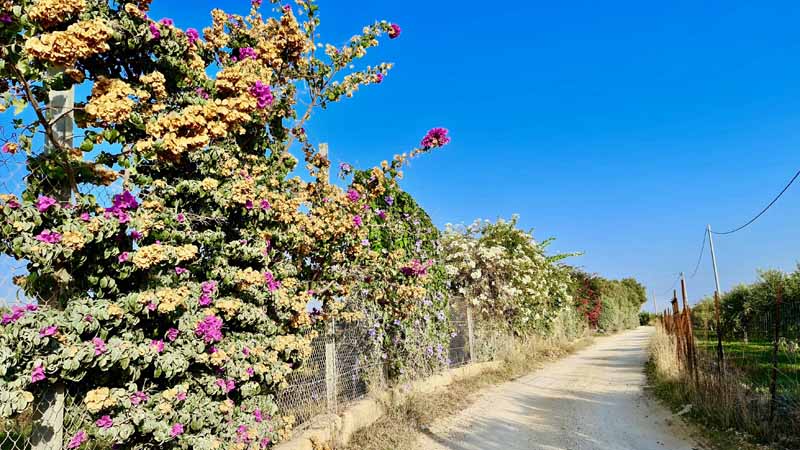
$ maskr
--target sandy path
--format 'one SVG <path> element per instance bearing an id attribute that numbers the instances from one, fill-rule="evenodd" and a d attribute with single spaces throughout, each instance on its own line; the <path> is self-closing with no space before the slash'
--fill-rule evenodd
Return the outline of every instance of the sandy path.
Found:
<path id="1" fill-rule="evenodd" d="M 643 393 L 644 376 L 643 367 L 647 357 L 647 343 L 653 330 L 643 327 L 619 335 L 597 339 L 594 345 L 566 358 L 545 366 L 533 374 L 488 390 L 472 405 L 458 415 L 438 423 L 418 440 L 419 450 L 688 450 L 700 448 L 680 427 L 671 423 L 678 422 L 670 412 Z"/>

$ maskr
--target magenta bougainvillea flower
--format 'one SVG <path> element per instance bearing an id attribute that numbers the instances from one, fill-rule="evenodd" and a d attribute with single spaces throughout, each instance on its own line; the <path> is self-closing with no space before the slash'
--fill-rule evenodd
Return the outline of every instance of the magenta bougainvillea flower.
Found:
<path id="1" fill-rule="evenodd" d="M 170 433 L 173 438 L 179 436 L 184 433 L 184 427 L 182 423 L 175 423 L 171 428 L 171 433 Z"/>
<path id="2" fill-rule="evenodd" d="M 31 375 L 31 383 L 35 383 L 46 379 L 46 375 L 45 375 L 43 366 L 39 365 L 38 365 L 32 370 Z"/>
<path id="3" fill-rule="evenodd" d="M 196 336 L 201 338 L 208 344 L 220 341 L 223 338 L 221 330 L 223 323 L 222 319 L 213 315 L 206 315 L 197 325 L 195 332 Z"/>
<path id="4" fill-rule="evenodd" d="M 39 196 L 36 202 L 36 206 L 39 212 L 45 212 L 51 207 L 59 203 L 55 199 L 47 196 Z"/>
<path id="5" fill-rule="evenodd" d="M 10 313 L 3 314 L 1 324 L 6 325 L 13 323 L 25 316 L 26 308 L 18 306 L 14 306 Z"/>
<path id="6" fill-rule="evenodd" d="M 217 379 L 216 381 L 216 385 L 220 387 L 226 394 L 230 392 L 235 389 L 235 381 L 231 379 Z"/>
<path id="7" fill-rule="evenodd" d="M 158 22 L 161 24 L 167 26 L 172 26 L 174 25 L 174 21 L 170 18 L 163 18 Z"/>
<path id="8" fill-rule="evenodd" d="M 418 259 L 413 259 L 410 264 L 400 269 L 404 275 L 409 276 L 423 276 L 427 275 L 428 269 L 433 265 L 433 261 L 429 260 L 423 263 Z"/>
<path id="9" fill-rule="evenodd" d="M 107 348 L 103 339 L 96 337 L 92 339 L 92 343 L 94 344 L 95 352 L 94 350 L 95 356 L 97 356 L 101 355 L 107 352 Z"/>
<path id="10" fill-rule="evenodd" d="M 379 84 L 383 81 L 384 77 L 385 76 L 381 73 L 377 73 L 375 77 L 375 82 Z"/>
<path id="11" fill-rule="evenodd" d="M 401 32 L 401 27 L 397 24 L 392 23 L 394 24 L 391 24 L 391 30 L 388 32 L 388 36 L 392 39 L 394 39 L 400 36 Z"/>
<path id="12" fill-rule="evenodd" d="M 261 209 L 264 210 L 268 210 L 272 207 L 271 206 L 268 200 L 261 200 L 260 205 Z"/>
<path id="13" fill-rule="evenodd" d="M 239 59 L 242 60 L 250 58 L 251 59 L 257 59 L 257 52 L 251 47 L 244 47 L 238 49 Z"/>
<path id="14" fill-rule="evenodd" d="M 182 267 L 176 266 L 175 268 L 175 272 L 177 275 L 181 275 L 187 273 L 188 271 L 189 270 Z"/>
<path id="15" fill-rule="evenodd" d="M 150 347 L 154 349 L 157 353 L 162 353 L 164 350 L 164 341 L 162 340 L 151 340 Z"/>
<path id="16" fill-rule="evenodd" d="M 184 401 L 187 397 L 187 393 L 185 392 L 178 392 L 176 396 L 176 399 L 179 401 Z"/>
<path id="17" fill-rule="evenodd" d="M 450 138 L 448 136 L 448 130 L 444 128 L 437 127 L 432 129 L 428 131 L 426 135 L 421 142 L 421 146 L 426 149 L 430 149 L 440 147 L 446 145 L 450 142 Z"/>
<path id="18" fill-rule="evenodd" d="M 104 415 L 95 422 L 95 425 L 100 428 L 105 429 L 111 428 L 113 425 L 113 421 L 109 415 Z"/>
<path id="19" fill-rule="evenodd" d="M 20 207 L 21 206 L 19 202 L 14 198 L 9 198 L 5 203 L 6 206 L 11 209 L 16 209 Z"/>
<path id="20" fill-rule="evenodd" d="M 161 38 L 161 34 L 157 24 L 155 22 L 151 22 L 149 25 L 149 29 L 153 38 L 157 40 Z"/>
<path id="21" fill-rule="evenodd" d="M 273 292 L 280 288 L 281 284 L 274 276 L 271 272 L 265 272 L 264 275 L 265 280 L 267 284 L 267 286 L 270 292 Z"/>
<path id="22" fill-rule="evenodd" d="M 187 28 L 185 32 L 185 33 L 190 44 L 194 44 L 198 39 L 199 41 L 199 32 L 194 28 Z"/>
<path id="23" fill-rule="evenodd" d="M 52 326 L 43 327 L 39 332 L 39 336 L 41 337 L 45 337 L 54 336 L 58 331 L 58 327 L 54 325 L 50 325 Z"/>
<path id="24" fill-rule="evenodd" d="M 138 405 L 145 402 L 149 399 L 149 396 L 145 393 L 141 391 L 137 391 L 130 397 L 131 403 L 134 405 Z"/>
<path id="25" fill-rule="evenodd" d="M 62 237 L 60 233 L 49 231 L 51 230 L 44 230 L 34 238 L 39 241 L 50 244 L 55 244 L 60 242 Z"/>
<path id="26" fill-rule="evenodd" d="M 167 339 L 171 342 L 175 341 L 179 335 L 180 331 L 178 329 L 174 328 L 169 328 L 166 334 Z"/>
<path id="27" fill-rule="evenodd" d="M 128 261 L 129 257 L 129 252 L 122 252 L 118 257 L 118 262 L 121 263 Z"/>
<path id="28" fill-rule="evenodd" d="M 85 443 L 88 439 L 88 435 L 84 430 L 80 430 L 72 437 L 68 443 L 67 448 L 71 450 L 71 449 L 75 449 L 79 447 Z"/>
<path id="29" fill-rule="evenodd" d="M 355 215 L 353 218 L 353 223 L 356 228 L 358 228 L 362 226 L 363 224 L 363 220 L 360 215 Z"/>
<path id="30" fill-rule="evenodd" d="M 213 301 L 212 295 L 216 292 L 217 286 L 217 282 L 212 280 L 201 283 L 201 295 L 198 302 L 201 306 L 206 306 L 210 305 Z"/>
<path id="31" fill-rule="evenodd" d="M 348 190 L 347 195 L 348 199 L 353 202 L 355 202 L 359 200 L 361 196 L 359 192 L 352 188 Z"/>
<path id="32" fill-rule="evenodd" d="M 274 98 L 271 92 L 270 86 L 263 83 L 259 79 L 250 89 L 250 94 L 257 98 L 257 105 L 259 109 L 264 109 L 268 106 L 272 104 Z"/>

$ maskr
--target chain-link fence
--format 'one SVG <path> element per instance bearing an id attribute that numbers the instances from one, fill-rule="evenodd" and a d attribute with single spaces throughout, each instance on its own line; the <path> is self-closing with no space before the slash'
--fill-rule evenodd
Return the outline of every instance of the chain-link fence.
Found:
<path id="1" fill-rule="evenodd" d="M 313 423 L 315 418 L 323 419 L 341 412 L 350 404 L 366 397 L 370 392 L 384 388 L 389 384 L 385 360 L 380 352 L 370 351 L 374 331 L 363 321 L 336 325 L 312 341 L 312 352 L 305 364 L 291 375 L 286 388 L 281 391 L 278 397 L 278 404 L 283 414 L 295 416 L 295 430 L 302 429 Z M 512 345 L 514 338 L 499 327 L 474 319 L 465 306 L 453 310 L 451 323 L 453 330 L 450 338 L 446 368 L 455 368 L 471 363 L 495 360 L 504 349 Z M 405 373 L 405 379 L 410 380 L 430 375 L 428 371 L 417 373 Z"/>

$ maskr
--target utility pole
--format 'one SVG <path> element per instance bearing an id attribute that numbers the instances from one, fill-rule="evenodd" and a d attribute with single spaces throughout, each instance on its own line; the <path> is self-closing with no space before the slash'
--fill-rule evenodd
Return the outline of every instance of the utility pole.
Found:
<path id="1" fill-rule="evenodd" d="M 710 246 L 710 250 L 712 261 L 713 270 L 714 274 L 716 291 L 721 295 L 721 291 L 718 273 L 718 271 L 715 252 L 713 240 L 713 234 L 709 223 L 707 226 L 707 230 Z"/>
<path id="2" fill-rule="evenodd" d="M 657 302 L 655 292 L 654 290 L 651 290 L 652 299 L 653 303 L 653 311 L 654 315 L 657 315 L 658 313 Z"/>
<path id="3" fill-rule="evenodd" d="M 713 240 L 713 234 L 709 223 L 707 226 L 707 231 L 710 245 L 710 249 L 715 280 L 715 292 L 714 296 L 715 316 L 717 339 L 717 353 L 720 373 L 724 373 L 725 367 L 724 349 L 722 342 L 722 338 L 720 304 L 721 290 L 720 286 Z"/>

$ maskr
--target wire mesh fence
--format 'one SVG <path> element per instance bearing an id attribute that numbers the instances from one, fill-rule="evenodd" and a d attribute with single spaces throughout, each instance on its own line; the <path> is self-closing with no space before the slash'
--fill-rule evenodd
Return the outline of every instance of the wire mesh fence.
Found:
<path id="1" fill-rule="evenodd" d="M 700 389 L 714 390 L 731 398 L 729 402 L 731 421 L 744 424 L 763 435 L 781 439 L 797 440 L 800 435 L 800 303 L 782 303 L 780 290 L 770 307 L 732 326 L 715 319 L 694 317 L 685 300 L 681 311 L 675 295 L 672 310 L 661 314 L 661 321 L 666 331 L 674 338 L 679 364 L 686 380 Z"/>
<path id="2" fill-rule="evenodd" d="M 371 329 L 365 321 L 337 325 L 312 341 L 312 352 L 304 366 L 293 373 L 288 381 L 288 386 L 281 391 L 278 397 L 278 404 L 283 414 L 294 416 L 296 430 L 301 430 L 313 424 L 330 419 L 354 402 L 366 398 L 371 392 L 385 388 L 394 380 L 389 380 L 384 357 L 380 352 L 371 350 Z M 447 363 L 442 369 L 459 367 L 471 363 L 495 360 L 503 348 L 512 345 L 513 337 L 488 324 L 474 320 L 465 307 L 453 312 L 451 324 L 453 330 L 447 351 Z M 431 375 L 431 371 L 419 371 L 415 373 L 407 373 L 404 379 L 408 381 Z"/>

